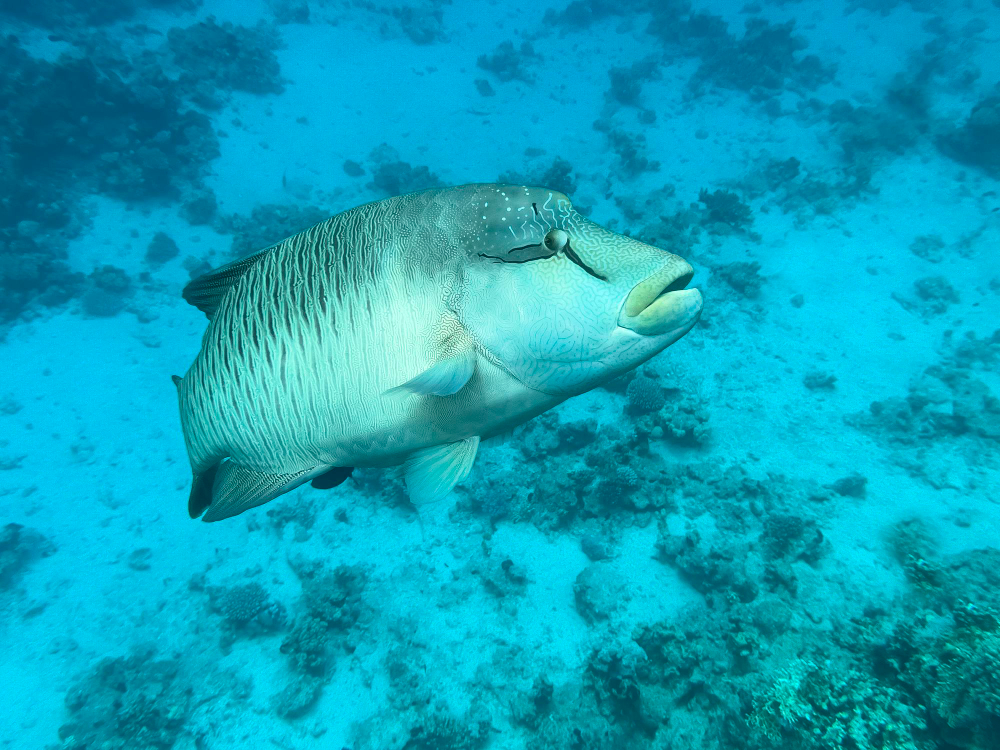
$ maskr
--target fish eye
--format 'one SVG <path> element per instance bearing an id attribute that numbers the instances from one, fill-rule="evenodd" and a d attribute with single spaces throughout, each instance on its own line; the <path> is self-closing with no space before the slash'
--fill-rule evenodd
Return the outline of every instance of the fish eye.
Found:
<path id="1" fill-rule="evenodd" d="M 531 243 L 509 249 L 504 256 L 495 256 L 480 252 L 478 256 L 501 262 L 520 264 L 553 257 L 559 253 L 565 251 L 573 262 L 579 262 L 569 245 L 569 236 L 564 230 L 554 229 L 546 233 L 540 243 Z"/>
<path id="2" fill-rule="evenodd" d="M 569 241 L 569 236 L 564 230 L 558 229 L 553 229 L 546 233 L 543 242 L 547 249 L 553 252 L 558 252 L 564 249 L 567 245 Z"/>

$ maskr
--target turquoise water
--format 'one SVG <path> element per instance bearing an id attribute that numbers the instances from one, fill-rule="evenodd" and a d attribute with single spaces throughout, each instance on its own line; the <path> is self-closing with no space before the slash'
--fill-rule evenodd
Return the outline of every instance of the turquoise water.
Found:
<path id="1" fill-rule="evenodd" d="M 0 741 L 5 748 L 288 748 L 415 749 L 1000 748 L 1000 119 L 1000 7 L 995 0 L 720 3 L 582 0 L 543 3 L 170 0 L 0 0 Z M 184 374 L 200 348 L 206 317 L 180 297 L 190 279 L 353 207 L 399 194 L 474 181 L 537 185 L 564 192 L 590 220 L 686 258 L 705 301 L 702 319 L 685 337 L 638 369 L 555 407 L 502 440 L 483 444 L 471 473 L 431 514 L 411 505 L 396 469 L 359 469 L 336 489 L 300 488 L 236 517 L 208 525 L 187 516 L 191 476 L 171 376 Z"/>

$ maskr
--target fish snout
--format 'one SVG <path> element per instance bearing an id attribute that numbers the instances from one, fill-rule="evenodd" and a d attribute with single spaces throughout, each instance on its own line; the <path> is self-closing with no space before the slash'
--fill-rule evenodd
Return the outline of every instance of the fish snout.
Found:
<path id="1" fill-rule="evenodd" d="M 635 286 L 627 296 L 619 316 L 618 324 L 641 335 L 653 336 L 671 333 L 679 334 L 678 338 L 688 332 L 700 317 L 703 301 L 699 289 L 686 289 L 694 274 L 694 269 L 684 260 L 676 257 L 660 269 Z"/>

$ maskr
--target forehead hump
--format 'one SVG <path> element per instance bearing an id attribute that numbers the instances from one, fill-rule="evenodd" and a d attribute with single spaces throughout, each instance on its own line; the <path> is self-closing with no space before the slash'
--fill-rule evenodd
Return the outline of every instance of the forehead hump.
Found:
<path id="1" fill-rule="evenodd" d="M 487 185 L 478 190 L 474 206 L 474 219 L 476 233 L 484 236 L 502 234 L 515 238 L 523 238 L 562 224 L 572 213 L 572 204 L 567 196 L 557 191 L 543 188 L 509 185 Z"/>

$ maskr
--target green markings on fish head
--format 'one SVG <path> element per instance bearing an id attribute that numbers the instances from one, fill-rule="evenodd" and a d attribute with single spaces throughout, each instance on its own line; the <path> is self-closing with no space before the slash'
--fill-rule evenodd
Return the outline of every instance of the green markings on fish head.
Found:
<path id="1" fill-rule="evenodd" d="M 550 189 L 503 185 L 478 185 L 465 188 L 457 225 L 464 228 L 460 243 L 466 255 L 461 281 L 449 304 L 471 335 L 509 373 L 530 388 L 561 398 L 580 393 L 641 364 L 685 335 L 697 322 L 703 305 L 699 290 L 686 288 L 694 273 L 687 261 L 655 247 L 605 229 L 577 213 L 566 195 Z"/>

